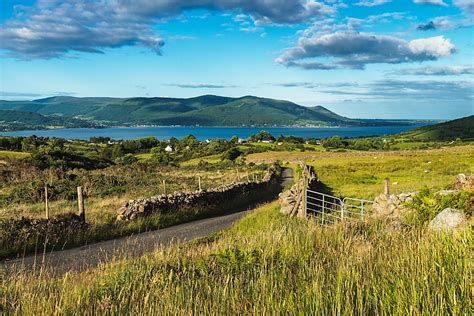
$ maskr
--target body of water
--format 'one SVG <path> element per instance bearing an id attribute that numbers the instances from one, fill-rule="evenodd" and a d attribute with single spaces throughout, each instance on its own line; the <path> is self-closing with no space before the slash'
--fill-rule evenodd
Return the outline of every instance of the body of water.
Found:
<path id="1" fill-rule="evenodd" d="M 70 139 L 79 139 L 88 140 L 90 137 L 97 136 L 109 137 L 113 139 L 134 139 L 153 136 L 160 140 L 167 139 L 172 137 L 181 138 L 191 134 L 200 140 L 220 138 L 223 139 L 229 139 L 235 135 L 244 139 L 262 130 L 266 130 L 276 137 L 280 135 L 289 136 L 295 136 L 307 138 L 325 138 L 337 135 L 343 137 L 354 137 L 377 136 L 395 134 L 427 124 L 416 124 L 418 125 L 402 126 L 364 127 L 310 128 L 280 127 L 273 127 L 269 128 L 261 127 L 116 127 L 96 129 L 92 128 L 57 129 L 45 130 L 28 130 L 9 132 L 1 132 L 0 136 L 29 136 L 33 135 L 45 137 L 54 137 Z"/>

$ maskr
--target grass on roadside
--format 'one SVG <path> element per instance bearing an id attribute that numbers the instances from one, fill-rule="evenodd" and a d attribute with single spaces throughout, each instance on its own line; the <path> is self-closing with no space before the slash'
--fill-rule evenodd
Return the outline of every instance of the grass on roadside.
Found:
<path id="1" fill-rule="evenodd" d="M 447 314 L 456 315 L 469 314 L 472 309 L 471 279 L 468 258 L 473 237 L 467 230 L 453 234 L 435 234 L 419 229 L 401 231 L 387 230 L 383 222 L 361 222 L 340 224 L 323 228 L 313 221 L 303 221 L 281 216 L 275 203 L 257 209 L 228 231 L 200 241 L 170 248 L 142 258 L 106 265 L 77 275 L 67 274 L 59 278 L 48 278 L 47 274 L 37 277 L 27 273 L 20 273 L 3 282 L 0 295 L 0 309 L 10 314 L 105 314 L 153 314 L 159 311 L 163 314 L 302 314 L 370 314 L 423 314 L 430 315 Z"/>

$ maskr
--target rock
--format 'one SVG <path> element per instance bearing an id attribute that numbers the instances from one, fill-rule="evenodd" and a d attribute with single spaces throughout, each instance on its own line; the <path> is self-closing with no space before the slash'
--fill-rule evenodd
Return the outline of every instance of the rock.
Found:
<path id="1" fill-rule="evenodd" d="M 474 190 L 474 174 L 468 177 L 464 174 L 459 174 L 456 178 L 454 185 L 454 189 L 459 190 Z"/>
<path id="2" fill-rule="evenodd" d="M 123 207 L 122 207 L 117 211 L 118 215 L 122 215 L 126 213 L 128 210 L 129 209 L 125 206 Z"/>
<path id="3" fill-rule="evenodd" d="M 435 231 L 444 231 L 442 230 L 450 231 L 465 225 L 467 222 L 466 216 L 460 211 L 456 209 L 452 208 L 447 208 L 442 211 L 429 223 L 428 228 Z"/>
<path id="4" fill-rule="evenodd" d="M 454 194 L 460 191 L 458 190 L 442 190 L 435 193 L 435 195 L 441 196 L 445 196 Z"/>
<path id="5" fill-rule="evenodd" d="M 372 208 L 371 216 L 377 218 L 388 218 L 386 219 L 401 221 L 407 212 L 407 208 L 405 207 L 404 203 L 411 201 L 416 193 L 403 193 L 398 195 L 388 195 L 382 194 L 377 197 L 374 201 Z"/>

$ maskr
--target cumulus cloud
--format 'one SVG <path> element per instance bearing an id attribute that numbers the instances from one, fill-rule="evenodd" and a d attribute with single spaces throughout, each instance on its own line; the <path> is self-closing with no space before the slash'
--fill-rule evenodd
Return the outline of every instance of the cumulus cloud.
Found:
<path id="1" fill-rule="evenodd" d="M 34 7 L 20 7 L 20 12 L 12 19 L 6 21 L 0 28 L 0 48 L 10 52 L 12 56 L 23 58 L 51 58 L 63 56 L 70 52 L 81 52 L 102 53 L 105 49 L 126 46 L 142 46 L 160 55 L 164 40 L 154 32 L 153 26 L 158 20 L 177 16 L 186 10 L 199 8 L 208 10 L 239 11 L 250 16 L 255 25 L 272 24 L 290 24 L 313 20 L 330 13 L 334 12 L 334 8 L 325 4 L 312 0 L 257 0 L 253 1 L 241 0 L 110 0 L 95 1 L 91 0 L 71 0 L 67 1 L 51 0 L 40 0 Z"/>
<path id="2" fill-rule="evenodd" d="M 367 64 L 384 63 L 396 64 L 400 63 L 417 62 L 421 62 L 450 56 L 455 51 L 455 47 L 450 41 L 442 36 L 431 37 L 407 41 L 396 37 L 369 33 L 350 31 L 342 31 L 333 33 L 320 35 L 315 35 L 309 38 L 303 37 L 299 39 L 297 46 L 284 51 L 275 61 L 289 67 L 295 66 L 306 69 L 332 69 L 338 67 L 345 67 L 363 69 Z M 314 58 L 331 59 L 332 61 L 324 63 L 320 61 L 314 61 Z M 318 63 L 315 68 L 311 68 L 314 63 Z"/>
<path id="3" fill-rule="evenodd" d="M 392 2 L 392 0 L 363 0 L 358 2 L 354 5 L 361 6 L 369 7 L 378 6 L 387 3 Z"/>
<path id="4" fill-rule="evenodd" d="M 414 3 L 419 4 L 429 4 L 438 6 L 442 6 L 446 7 L 449 5 L 442 0 L 414 0 Z"/>
<path id="5" fill-rule="evenodd" d="M 162 39 L 154 33 L 148 20 L 141 21 L 125 18 L 105 4 L 105 2 L 98 2 L 75 0 L 62 3 L 54 0 L 50 1 L 44 0 L 39 2 L 35 8 L 27 8 L 14 19 L 9 20 L 3 24 L 0 30 L 0 48 L 7 50 L 17 57 L 30 58 L 48 58 L 59 57 L 69 52 L 74 51 L 96 53 L 103 53 L 104 48 L 111 48 L 134 45 L 146 47 L 159 54 L 164 43 Z"/>
<path id="6" fill-rule="evenodd" d="M 458 66 L 449 66 L 429 67 L 415 68 L 403 69 L 394 73 L 400 75 L 406 75 L 429 76 L 449 76 L 470 75 L 474 75 L 474 66 L 470 65 L 462 65 Z"/>

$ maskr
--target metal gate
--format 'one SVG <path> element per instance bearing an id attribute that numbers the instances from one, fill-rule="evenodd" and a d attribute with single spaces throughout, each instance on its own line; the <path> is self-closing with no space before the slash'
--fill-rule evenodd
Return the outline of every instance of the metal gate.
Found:
<path id="1" fill-rule="evenodd" d="M 305 199 L 306 213 L 310 216 L 319 217 L 321 224 L 331 224 L 339 220 L 343 220 L 346 218 L 357 218 L 362 219 L 364 216 L 368 208 L 372 206 L 373 202 L 368 200 L 353 198 L 344 198 L 342 199 L 338 197 L 307 189 L 306 192 Z"/>

